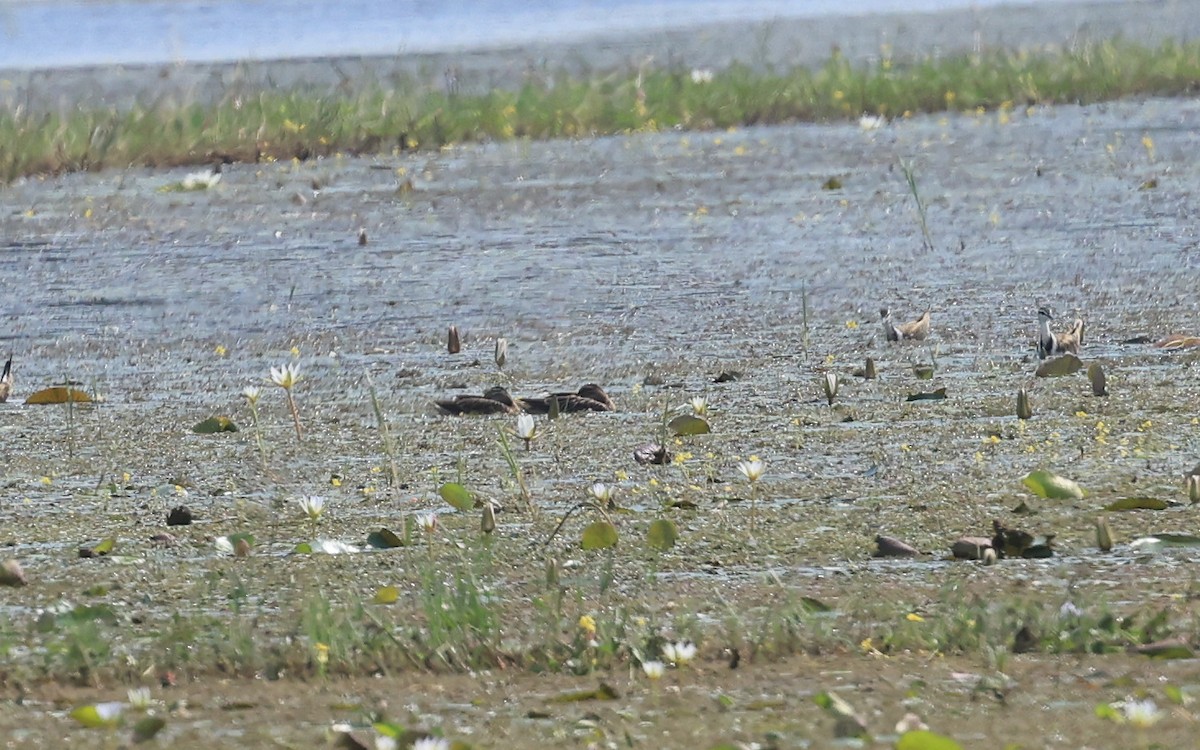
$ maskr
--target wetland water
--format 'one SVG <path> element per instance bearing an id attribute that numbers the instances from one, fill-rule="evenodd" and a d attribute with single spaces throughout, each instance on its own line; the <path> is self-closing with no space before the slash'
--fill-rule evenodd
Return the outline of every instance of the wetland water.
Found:
<path id="1" fill-rule="evenodd" d="M 1131 494 L 1180 499 L 1180 475 L 1196 462 L 1196 357 L 1120 341 L 1200 330 L 1196 228 L 1200 102 L 1154 100 L 913 118 L 867 132 L 849 123 L 454 148 L 433 155 L 232 166 L 212 191 L 161 192 L 185 172 L 125 171 L 26 181 L 5 190 L 0 275 L 19 385 L 0 415 L 6 486 L 0 530 L 34 583 L 0 591 L 0 608 L 20 626 L 60 599 L 111 604 L 122 613 L 114 644 L 128 649 L 175 614 L 232 613 L 232 589 L 252 603 L 261 638 L 291 637 L 298 592 L 322 590 L 334 599 L 365 598 L 389 582 L 414 590 L 421 556 L 406 550 L 333 557 L 288 555 L 308 533 L 288 497 L 324 493 L 331 502 L 320 534 L 356 543 L 410 511 L 445 507 L 432 493 L 431 467 L 509 505 L 496 536 L 504 591 L 520 609 L 542 570 L 538 545 L 593 480 L 613 481 L 635 513 L 620 523 L 632 540 L 665 501 L 692 500 L 698 509 L 670 511 L 682 531 L 679 550 L 652 566 L 625 541 L 616 590 L 666 629 L 679 617 L 714 623 L 776 605 L 779 592 L 811 595 L 847 609 L 877 598 L 934 619 L 951 590 L 1166 609 L 1186 618 L 1191 602 L 1183 552 L 1139 557 L 1126 542 L 1150 531 L 1197 531 L 1187 507 L 1110 515 L 1120 543 L 1111 556 L 1095 553 L 1091 525 L 1102 504 Z M 890 727 L 919 679 L 923 718 L 961 739 L 1000 738 L 1051 748 L 1135 741 L 1132 728 L 1105 724 L 1091 710 L 1140 686 L 1200 683 L 1194 661 L 1013 657 L 1010 704 L 980 703 L 962 671 L 986 671 L 982 657 L 895 659 L 830 654 L 723 669 L 721 628 L 713 626 L 695 680 L 658 698 L 626 675 L 616 675 L 625 703 L 556 709 L 557 721 L 531 722 L 525 714 L 579 679 L 490 673 L 478 679 L 425 674 L 320 685 L 211 677 L 210 670 L 160 696 L 193 704 L 163 732 L 181 747 L 227 736 L 250 742 L 309 742 L 333 722 L 373 706 L 489 745 L 562 746 L 578 718 L 670 745 L 781 731 L 798 745 L 831 729 L 806 697 L 819 687 L 844 689 Z M 520 514 L 495 438 L 500 419 L 448 420 L 429 415 L 430 398 L 500 381 L 523 393 L 604 382 L 621 412 L 556 421 L 521 464 L 543 517 Z M 1022 426 L 1011 415 L 1015 390 L 1031 381 L 1036 303 L 1088 320 L 1084 358 L 1108 367 L 1111 397 L 1095 400 L 1082 376 L 1032 382 L 1035 418 Z M 1057 558 L 982 566 L 936 562 L 871 563 L 873 536 L 888 532 L 940 557 L 954 536 L 989 532 L 992 517 L 1056 536 Z M 217 412 L 248 425 L 239 391 L 296 355 L 306 377 L 296 392 L 309 437 L 297 447 L 278 391 L 264 394 L 262 410 L 274 479 L 260 471 L 252 433 L 196 437 L 189 426 Z M 84 701 L 124 698 L 124 686 L 78 689 L 50 685 L 0 707 L 0 727 L 35 744 L 86 740 L 62 712 Z M 692 454 L 680 470 L 634 466 L 630 450 L 655 436 L 663 408 L 695 395 L 708 395 L 715 434 L 674 448 Z M 1040 503 L 1036 516 L 1015 517 L 1022 473 L 1049 467 L 1081 481 L 1086 499 Z M 66 376 L 104 394 L 104 404 L 74 414 L 20 403 L 29 392 Z M 402 489 L 388 496 L 364 373 L 370 373 L 397 437 Z M 885 346 L 876 313 L 884 303 L 905 318 L 932 307 L 934 331 L 926 345 Z M 758 544 L 743 544 L 747 511 L 735 461 L 754 452 L 766 460 Z M 151 545 L 179 484 L 199 519 L 170 548 Z M 239 562 L 216 554 L 210 537 L 248 528 L 260 538 L 256 556 Z M 549 549 L 580 564 L 582 607 L 597 607 L 591 560 L 572 545 L 574 526 Z M 715 686 L 758 708 L 721 713 L 699 729 L 695 710 Z M 913 164 L 935 249 L 926 251 L 899 158 Z M 1194 723 L 1176 710 L 1154 730 L 1164 743 L 1185 746 Z M 845 376 L 837 407 L 819 403 L 818 374 L 827 367 Z M 76 547 L 118 537 L 120 559 L 77 560 Z M 478 520 L 443 514 L 445 538 L 467 538 Z M 880 380 L 863 383 L 848 375 L 868 354 L 879 360 Z M 509 367 L 501 376 L 489 362 L 495 337 L 509 338 Z M 443 337 L 452 322 L 465 332 L 465 354 L 447 357 Z M 947 386 L 946 402 L 903 404 L 908 392 Z M 1064 729 L 1055 735 L 1011 718 L 1025 709 Z M 935 381 L 915 381 L 909 368 L 936 357 Z M 156 665 L 136 662 L 126 678 L 136 683 Z M 732 384 L 711 383 L 725 369 L 744 373 Z M 11 657 L 40 663 L 41 653 L 14 649 Z M 780 592 L 762 583 L 766 570 L 781 576 Z"/>

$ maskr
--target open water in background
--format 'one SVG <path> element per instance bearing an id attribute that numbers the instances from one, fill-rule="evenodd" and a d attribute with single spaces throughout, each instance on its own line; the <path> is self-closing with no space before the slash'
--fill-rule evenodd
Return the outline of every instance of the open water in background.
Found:
<path id="1" fill-rule="evenodd" d="M 216 62 L 356 55 L 392 55 L 515 46 L 537 42 L 566 42 L 595 35 L 677 29 L 704 24 L 891 12 L 921 12 L 1003 5 L 1005 0 L 863 0 L 848 5 L 844 0 L 750 0 L 742 3 L 713 0 L 529 0 L 525 2 L 400 0 L 147 0 L 79 2 L 0 0 L 0 69 L 23 70 L 116 64 L 155 64 L 173 62 Z M 1041 5 L 1064 4 L 1070 0 L 1041 0 Z"/>

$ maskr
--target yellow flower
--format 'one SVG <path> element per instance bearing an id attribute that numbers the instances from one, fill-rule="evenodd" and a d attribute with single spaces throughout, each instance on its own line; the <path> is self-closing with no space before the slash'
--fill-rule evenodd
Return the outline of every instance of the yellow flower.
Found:
<path id="1" fill-rule="evenodd" d="M 316 660 L 322 666 L 328 664 L 330 647 L 326 644 L 317 642 L 319 643 L 314 644 L 314 649 L 316 653 Z"/>
<path id="2" fill-rule="evenodd" d="M 224 357 L 227 353 L 227 348 L 223 345 L 219 344 L 214 348 L 214 353 L 219 357 Z"/>
<path id="3" fill-rule="evenodd" d="M 859 325 L 857 321 L 851 320 L 846 322 L 846 327 L 852 330 L 858 328 Z"/>
<path id="4" fill-rule="evenodd" d="M 591 638 L 596 632 L 596 624 L 594 618 L 589 615 L 582 615 L 579 619 L 578 624 L 579 628 L 587 633 Z"/>
<path id="5" fill-rule="evenodd" d="M 923 617 L 917 613 L 913 612 L 906 615 L 906 619 L 910 622 L 914 622 L 919 623 L 925 621 Z"/>

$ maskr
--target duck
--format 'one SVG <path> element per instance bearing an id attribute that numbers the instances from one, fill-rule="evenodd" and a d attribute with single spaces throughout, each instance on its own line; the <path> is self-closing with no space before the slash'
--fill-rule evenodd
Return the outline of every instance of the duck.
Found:
<path id="1" fill-rule="evenodd" d="M 520 399 L 522 407 L 530 414 L 548 414 L 555 409 L 560 413 L 591 411 L 616 411 L 615 404 L 599 384 L 589 383 L 582 386 L 575 392 L 552 393 L 546 396 Z"/>
<path id="2" fill-rule="evenodd" d="M 1050 324 L 1054 318 L 1049 307 L 1043 306 L 1038 308 L 1037 312 L 1039 324 L 1039 332 L 1037 345 L 1039 358 L 1044 359 L 1050 356 L 1068 353 L 1077 355 L 1083 342 L 1084 324 L 1083 320 L 1077 317 L 1070 330 L 1060 333 L 1056 333 L 1051 330 Z"/>
<path id="3" fill-rule="evenodd" d="M 881 323 L 887 341 L 898 341 L 906 339 L 921 341 L 928 336 L 930 328 L 930 311 L 926 310 L 917 320 L 897 325 L 893 323 L 889 309 L 885 307 L 880 309 L 881 317 Z"/>
<path id="4" fill-rule="evenodd" d="M 13 359 L 11 353 L 4 366 L 2 375 L 0 375 L 0 403 L 6 402 L 11 394 L 13 384 L 12 365 Z"/>
<path id="5" fill-rule="evenodd" d="M 434 400 L 434 404 L 440 413 L 451 416 L 513 414 L 520 413 L 520 408 L 505 388 L 501 386 L 496 386 L 489 389 L 482 395 L 459 395 L 449 399 Z"/>

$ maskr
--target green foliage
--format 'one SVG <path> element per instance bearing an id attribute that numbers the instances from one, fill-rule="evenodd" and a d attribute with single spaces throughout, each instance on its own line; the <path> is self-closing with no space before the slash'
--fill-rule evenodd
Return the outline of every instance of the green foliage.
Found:
<path id="1" fill-rule="evenodd" d="M 561 74 L 548 81 L 531 79 L 522 89 L 463 96 L 405 78 L 342 97 L 322 97 L 294 91 L 266 91 L 255 97 L 230 96 L 214 105 L 162 103 L 129 110 L 0 113 L 0 185 L 22 176 L 134 165 L 154 167 L 206 163 L 218 154 L 240 161 L 304 159 L 343 153 L 372 153 L 439 148 L 449 144 L 522 138 L 548 139 L 671 129 L 718 130 L 740 125 L 858 118 L 863 112 L 897 118 L 911 112 L 991 110 L 1036 103 L 1076 102 L 1085 104 L 1128 96 L 1187 94 L 1200 76 L 1200 43 L 1169 41 L 1152 48 L 1122 41 L 1104 41 L 1041 54 L 998 50 L 950 57 L 933 56 L 904 65 L 886 58 L 869 65 L 856 65 L 836 54 L 819 69 L 797 68 L 782 73 L 761 72 L 739 64 L 717 73 L 710 82 L 695 82 L 682 68 L 635 70 L 578 80 Z"/>

